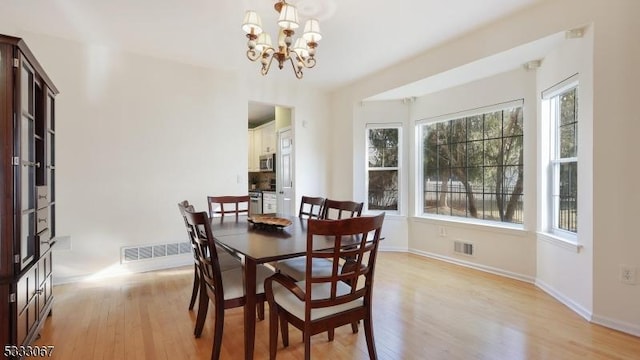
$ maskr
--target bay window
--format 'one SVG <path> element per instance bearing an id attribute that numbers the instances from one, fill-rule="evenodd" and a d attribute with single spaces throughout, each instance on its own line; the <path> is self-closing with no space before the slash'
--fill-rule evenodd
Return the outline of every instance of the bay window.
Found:
<path id="1" fill-rule="evenodd" d="M 418 188 L 421 188 L 418 215 L 438 216 L 442 215 L 518 224 L 523 224 L 523 114 L 522 101 L 520 100 L 419 123 L 417 128 L 420 151 Z"/>

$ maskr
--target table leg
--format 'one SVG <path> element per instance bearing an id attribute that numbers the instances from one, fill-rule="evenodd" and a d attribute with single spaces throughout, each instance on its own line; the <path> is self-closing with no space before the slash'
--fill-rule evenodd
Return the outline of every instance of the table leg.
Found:
<path id="1" fill-rule="evenodd" d="M 254 260 L 244 257 L 244 282 L 246 298 L 244 309 L 244 331 L 245 353 L 245 359 L 249 360 L 253 359 L 255 336 L 256 310 L 256 274 L 257 264 Z"/>

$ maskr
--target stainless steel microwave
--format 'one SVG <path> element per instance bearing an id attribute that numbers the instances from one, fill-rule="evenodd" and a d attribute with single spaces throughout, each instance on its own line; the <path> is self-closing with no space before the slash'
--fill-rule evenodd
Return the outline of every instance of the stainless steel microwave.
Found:
<path id="1" fill-rule="evenodd" d="M 261 155 L 259 159 L 260 165 L 260 171 L 263 172 L 274 172 L 275 170 L 275 162 L 276 158 L 275 157 L 275 152 L 274 154 L 262 155 Z"/>

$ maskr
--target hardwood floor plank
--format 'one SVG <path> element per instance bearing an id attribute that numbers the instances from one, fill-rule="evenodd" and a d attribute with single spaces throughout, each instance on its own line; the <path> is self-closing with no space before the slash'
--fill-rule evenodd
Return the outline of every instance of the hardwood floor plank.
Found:
<path id="1" fill-rule="evenodd" d="M 397 253 L 379 253 L 375 278 L 373 326 L 379 359 L 586 359 L 627 360 L 640 358 L 640 338 L 589 323 L 533 285 L 411 254 Z M 54 286 L 55 301 L 52 315 L 44 325 L 36 345 L 55 345 L 52 359 L 210 359 L 213 334 L 212 321 L 207 321 L 200 340 L 193 337 L 196 310 L 188 311 L 193 267 L 182 268 L 124 276 L 99 281 Z M 312 359 L 369 359 L 363 331 L 353 335 L 349 325 L 336 329 L 334 342 L 328 342 L 325 333 L 312 337 Z M 243 319 L 242 308 L 226 310 L 221 359 L 243 359 Z M 290 347 L 283 349 L 279 338 L 278 360 L 291 360 L 304 358 L 300 332 L 290 327 Z M 268 359 L 268 320 L 256 323 L 255 359 Z"/>

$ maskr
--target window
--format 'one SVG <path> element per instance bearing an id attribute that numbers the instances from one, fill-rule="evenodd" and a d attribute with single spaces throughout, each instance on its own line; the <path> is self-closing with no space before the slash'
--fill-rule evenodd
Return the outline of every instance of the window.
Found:
<path id="1" fill-rule="evenodd" d="M 399 172 L 401 155 L 400 153 L 401 131 L 400 127 L 367 127 L 367 177 L 366 181 L 367 201 L 366 205 L 368 210 L 395 211 L 399 211 Z"/>
<path id="2" fill-rule="evenodd" d="M 489 107 L 441 121 L 419 124 L 422 169 L 420 185 L 422 189 L 422 214 L 444 215 L 519 224 L 523 224 L 523 116 L 522 101 L 515 101 L 510 103 Z"/>
<path id="3" fill-rule="evenodd" d="M 578 164 L 578 104 L 577 83 L 575 80 L 571 82 L 562 84 L 557 90 L 543 93 L 543 109 L 548 109 L 549 113 L 550 143 L 550 150 L 549 169 L 551 173 L 550 181 L 548 185 L 549 193 L 550 232 L 561 235 L 565 232 L 577 234 L 577 198 L 578 180 L 577 176 Z"/>

